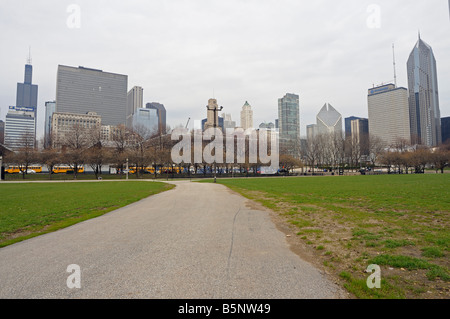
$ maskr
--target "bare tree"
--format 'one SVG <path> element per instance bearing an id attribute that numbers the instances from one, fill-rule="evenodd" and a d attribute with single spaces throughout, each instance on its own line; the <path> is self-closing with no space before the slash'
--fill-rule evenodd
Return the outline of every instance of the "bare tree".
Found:
<path id="1" fill-rule="evenodd" d="M 21 147 L 8 159 L 18 166 L 24 180 L 29 169 L 29 166 L 34 163 L 38 162 L 38 153 L 35 147 L 35 138 L 33 133 L 29 132 L 26 132 L 21 135 L 20 142 Z"/>
<path id="2" fill-rule="evenodd" d="M 61 157 L 59 151 L 53 148 L 52 148 L 50 144 L 49 147 L 44 149 L 40 153 L 40 162 L 47 167 L 49 173 L 49 177 L 51 180 L 52 176 L 54 167 L 58 164 L 61 164 Z"/>
<path id="3" fill-rule="evenodd" d="M 431 152 L 430 161 L 434 166 L 437 172 L 439 169 L 443 175 L 444 169 L 449 165 L 450 159 L 450 151 L 448 151 L 442 148 L 438 148 L 437 150 L 432 153 Z"/>
<path id="4" fill-rule="evenodd" d="M 370 133 L 368 137 L 369 149 L 369 159 L 373 166 L 376 166 L 380 155 L 384 152 L 385 148 L 385 144 L 383 140 L 378 137 L 371 134 Z"/>
<path id="5" fill-rule="evenodd" d="M 111 151 L 110 158 L 111 164 L 114 164 L 118 173 L 123 174 L 124 168 L 124 164 L 129 157 L 129 147 L 132 135 L 132 132 L 124 125 L 120 125 L 112 132 L 112 141 L 114 146 Z"/>
<path id="6" fill-rule="evenodd" d="M 79 124 L 73 126 L 68 130 L 61 141 L 63 150 L 64 150 L 63 155 L 64 160 L 72 167 L 74 175 L 74 179 L 77 179 L 79 171 L 85 163 L 86 157 L 85 153 L 89 146 L 89 134 L 90 130 L 84 126 Z"/>

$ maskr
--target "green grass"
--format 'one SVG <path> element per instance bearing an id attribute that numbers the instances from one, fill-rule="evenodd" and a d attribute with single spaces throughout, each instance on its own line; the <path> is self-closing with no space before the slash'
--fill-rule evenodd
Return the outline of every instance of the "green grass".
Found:
<path id="1" fill-rule="evenodd" d="M 94 218 L 152 195 L 174 187 L 165 183 L 129 181 L 131 182 L 85 182 L 55 183 L 0 183 L 0 248 L 7 245 L 45 233 L 57 230 L 91 218 Z"/>
<path id="2" fill-rule="evenodd" d="M 450 174 L 426 174 L 418 175 L 344 176 L 324 177 L 225 179 L 217 181 L 248 198 L 259 202 L 284 216 L 287 222 L 297 229 L 298 239 L 313 247 L 326 247 L 329 254 L 321 254 L 322 264 L 334 264 L 338 277 L 343 271 L 353 275 L 345 280 L 345 286 L 360 298 L 404 298 L 416 298 L 419 291 L 432 291 L 431 296 L 439 296 L 439 292 L 436 288 L 446 284 L 448 279 L 449 260 L 446 256 L 450 246 Z M 400 272 L 394 280 L 386 278 L 384 291 L 362 289 L 365 276 L 361 275 L 373 259 L 385 267 L 389 267 L 409 269 L 415 265 L 420 266 L 418 274 L 411 271 Z"/>
<path id="3" fill-rule="evenodd" d="M 369 263 L 380 265 L 386 265 L 398 268 L 403 268 L 409 270 L 415 270 L 420 269 L 429 270 L 426 275 L 430 280 L 434 280 L 438 277 L 445 281 L 450 281 L 450 277 L 449 273 L 445 268 L 429 262 L 425 260 L 408 256 L 401 256 L 381 255 L 372 259 Z"/>

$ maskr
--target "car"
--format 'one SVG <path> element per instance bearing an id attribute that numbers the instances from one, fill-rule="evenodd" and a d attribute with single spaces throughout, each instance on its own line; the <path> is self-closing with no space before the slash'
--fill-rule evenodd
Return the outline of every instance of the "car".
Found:
<path id="1" fill-rule="evenodd" d="M 36 171 L 29 169 L 27 170 L 27 174 L 36 174 Z"/>

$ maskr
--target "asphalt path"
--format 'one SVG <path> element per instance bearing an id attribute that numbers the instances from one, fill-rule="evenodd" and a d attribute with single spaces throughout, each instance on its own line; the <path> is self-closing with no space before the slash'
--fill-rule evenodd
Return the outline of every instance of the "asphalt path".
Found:
<path id="1" fill-rule="evenodd" d="M 344 298 L 346 294 L 322 272 L 290 250 L 285 234 L 278 230 L 267 210 L 258 208 L 246 199 L 232 192 L 222 185 L 206 183 L 174 182 L 176 189 L 156 195 L 102 216 L 53 233 L 47 234 L 0 249 L 0 298 L 38 299 L 109 299 L 113 298 L 128 299 L 134 298 L 147 299 L 319 299 Z M 79 269 L 67 269 L 71 265 L 76 265 Z"/>

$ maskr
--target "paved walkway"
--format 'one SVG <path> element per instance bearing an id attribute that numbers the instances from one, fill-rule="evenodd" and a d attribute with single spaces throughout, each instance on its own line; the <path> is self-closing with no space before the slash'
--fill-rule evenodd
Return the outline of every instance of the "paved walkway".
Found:
<path id="1" fill-rule="evenodd" d="M 277 230 L 271 219 L 268 211 L 251 208 L 246 199 L 230 191 L 222 185 L 205 183 L 173 182 L 178 186 L 173 190 L 159 194 L 102 216 L 53 233 L 38 237 L 0 249 L 0 298 L 120 298 L 211 299 L 259 298 L 282 299 L 339 298 L 347 295 L 309 263 L 304 261 L 290 250 L 284 234 Z M 69 289 L 67 285 L 68 274 L 67 267 L 74 264 L 81 268 L 80 288 Z"/>

